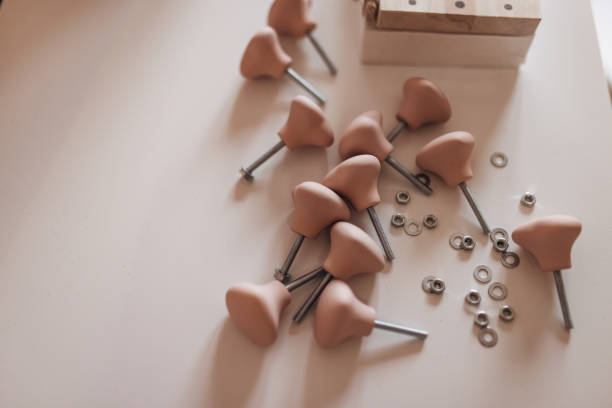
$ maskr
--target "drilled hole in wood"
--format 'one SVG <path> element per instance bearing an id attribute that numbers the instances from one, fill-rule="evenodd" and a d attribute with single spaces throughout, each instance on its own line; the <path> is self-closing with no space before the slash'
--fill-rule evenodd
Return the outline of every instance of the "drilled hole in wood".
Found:
<path id="1" fill-rule="evenodd" d="M 409 0 L 409 4 L 412 5 L 416 5 L 417 1 L 416 3 L 416 0 Z"/>
<path id="2" fill-rule="evenodd" d="M 463 1 L 456 1 L 455 4 L 456 7 L 459 8 L 464 8 L 465 6 L 465 2 Z"/>
<path id="3" fill-rule="evenodd" d="M 512 10 L 513 8 L 514 7 L 510 4 L 505 4 L 504 7 L 506 10 Z"/>

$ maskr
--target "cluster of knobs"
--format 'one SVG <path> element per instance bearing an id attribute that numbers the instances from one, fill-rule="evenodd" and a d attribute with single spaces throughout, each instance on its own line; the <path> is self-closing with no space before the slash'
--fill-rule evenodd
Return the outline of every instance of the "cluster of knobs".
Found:
<path id="1" fill-rule="evenodd" d="M 329 172 L 321 182 L 307 181 L 296 186 L 292 193 L 294 208 L 290 227 L 297 237 L 281 267 L 274 271 L 274 280 L 260 285 L 244 283 L 233 286 L 226 292 L 226 303 L 230 318 L 247 337 L 260 346 L 269 346 L 276 340 L 281 315 L 290 302 L 292 291 L 317 278 L 319 282 L 294 317 L 294 322 L 300 323 L 318 300 L 314 319 L 314 337 L 322 347 L 332 347 L 353 336 L 368 336 L 375 327 L 426 339 L 428 332 L 377 320 L 375 310 L 357 299 L 346 281 L 356 274 L 380 272 L 385 266 L 385 258 L 391 262 L 394 258 L 393 251 L 374 208 L 381 200 L 377 186 L 382 162 L 386 162 L 426 195 L 432 195 L 429 177 L 413 173 L 391 156 L 393 140 L 405 129 L 415 130 L 425 125 L 447 122 L 452 114 L 448 99 L 436 85 L 423 78 L 411 78 L 404 82 L 402 101 L 396 115 L 398 123 L 388 135 L 383 134 L 381 112 L 369 111 L 360 115 L 349 124 L 339 142 L 339 154 L 343 161 Z M 270 10 L 268 27 L 256 34 L 247 47 L 241 65 L 241 72 L 248 79 L 264 76 L 280 77 L 289 70 L 291 59 L 280 48 L 276 31 L 295 36 L 309 35 L 315 25 L 308 17 L 309 0 L 276 0 Z M 512 235 L 513 240 L 534 256 L 543 271 L 553 272 L 566 329 L 573 327 L 560 270 L 571 268 L 571 249 L 581 230 L 581 223 L 574 217 L 558 215 L 539 218 L 515 229 Z M 466 182 L 472 177 L 471 156 L 475 146 L 475 139 L 469 132 L 457 131 L 439 136 L 425 145 L 416 157 L 416 164 L 420 169 L 437 175 L 450 187 L 460 187 L 485 234 L 490 235 L 491 231 Z M 334 140 L 333 131 L 321 108 L 306 97 L 298 96 L 291 103 L 288 118 L 278 133 L 281 140 L 271 149 L 249 166 L 242 167 L 241 172 L 246 180 L 253 182 L 255 169 L 283 147 L 293 150 L 306 146 L 330 147 Z M 330 250 L 322 266 L 292 281 L 289 271 L 305 238 L 314 239 L 329 226 Z M 383 251 L 365 231 L 350 223 L 351 208 L 357 212 L 367 211 L 382 247 Z M 329 59 L 325 57 L 331 72 L 336 72 Z"/>

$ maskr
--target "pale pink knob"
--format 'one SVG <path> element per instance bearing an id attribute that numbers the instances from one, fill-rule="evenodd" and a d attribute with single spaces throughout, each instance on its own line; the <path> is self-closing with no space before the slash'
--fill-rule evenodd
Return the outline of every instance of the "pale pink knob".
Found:
<path id="1" fill-rule="evenodd" d="M 515 230 L 512 235 L 513 240 L 534 256 L 542 271 L 552 272 L 563 315 L 565 328 L 569 331 L 574 327 L 571 316 L 561 270 L 571 268 L 571 250 L 575 241 L 581 232 L 582 226 L 579 220 L 574 217 L 562 215 L 558 215 L 539 218 L 527 223 Z"/>
<path id="2" fill-rule="evenodd" d="M 367 336 L 373 331 L 376 314 L 374 309 L 357 299 L 348 285 L 344 282 L 337 280 L 333 280 L 327 286 L 321 295 L 315 313 L 314 335 L 317 343 L 323 347 L 332 347 L 353 336 Z"/>
<path id="3" fill-rule="evenodd" d="M 242 332 L 256 344 L 263 347 L 268 346 L 276 341 L 280 318 L 282 312 L 290 302 L 290 293 L 281 282 L 275 280 L 262 285 L 246 283 L 239 284 L 229 289 L 226 294 L 226 305 L 231 319 Z"/>
<path id="4" fill-rule="evenodd" d="M 471 155 L 475 145 L 475 139 L 470 133 L 459 131 L 445 134 L 440 136 L 426 144 L 417 155 L 416 160 L 417 165 L 421 168 L 439 175 L 447 185 L 454 187 L 467 180 L 472 178 L 471 159 Z"/>
<path id="5" fill-rule="evenodd" d="M 313 239 L 317 237 L 322 230 L 334 222 L 342 220 L 347 221 L 350 217 L 350 210 L 342 198 L 337 195 L 334 191 L 319 183 L 308 181 L 300 184 L 295 187 L 292 194 L 294 205 L 294 211 L 290 226 L 293 231 L 297 233 Z"/>
<path id="6" fill-rule="evenodd" d="M 377 185 L 380 169 L 380 162 L 376 157 L 368 154 L 355 156 L 345 160 L 334 168 L 327 174 L 322 183 L 323 184 L 347 198 L 358 212 L 363 211 L 369 207 L 376 205 L 381 200 L 378 192 Z"/>
<path id="7" fill-rule="evenodd" d="M 339 280 L 334 280 L 327 285 L 320 298 L 315 315 L 314 335 L 318 344 L 323 347 L 333 347 L 353 336 L 368 336 L 375 327 L 423 339 L 429 334 L 424 330 L 413 329 L 400 325 L 376 320 L 376 313 L 374 309 L 360 301 L 354 294 L 348 284 Z"/>
<path id="8" fill-rule="evenodd" d="M 574 243 L 581 232 L 582 228 L 581 222 L 574 217 L 563 215 L 554 215 L 540 218 L 529 222 L 516 229 L 512 234 L 512 238 L 515 242 L 533 255 L 536 259 L 542 271 L 549 272 L 571 268 L 571 250 Z"/>
<path id="9" fill-rule="evenodd" d="M 306 146 L 313 146 L 328 147 L 332 145 L 334 138 L 333 131 L 321 108 L 311 100 L 304 96 L 297 96 L 292 101 L 290 107 L 289 115 L 286 122 L 278 133 L 288 149 L 292 150 Z"/>
<path id="10" fill-rule="evenodd" d="M 406 123 L 410 128 L 415 129 L 427 124 L 447 122 L 450 119 L 451 113 L 450 103 L 444 93 L 433 83 L 427 79 L 414 77 L 406 80 L 403 86 L 403 99 L 397 114 L 397 120 Z"/>
<path id="11" fill-rule="evenodd" d="M 341 221 L 336 223 L 331 227 L 330 234 L 330 249 L 328 255 L 323 264 L 324 269 L 336 278 L 345 280 L 357 274 L 366 273 L 375 273 L 381 271 L 385 264 L 383 255 L 379 248 L 366 232 L 360 228 L 350 223 Z"/>
<path id="12" fill-rule="evenodd" d="M 255 34 L 248 44 L 243 55 L 240 67 L 240 71 L 243 76 L 248 79 L 253 79 L 261 77 L 271 77 L 279 79 L 284 75 L 286 70 L 292 62 L 292 58 L 284 52 L 280 44 L 276 31 L 270 27 L 264 27 Z"/>
<path id="13" fill-rule="evenodd" d="M 340 157 L 344 160 L 351 157 L 364 154 L 369 154 L 374 156 L 381 162 L 387 158 L 393 149 L 393 145 L 387 140 L 382 130 L 382 114 L 378 111 L 369 111 L 360 115 L 350 123 L 342 137 L 339 144 L 339 151 Z"/>
<path id="14" fill-rule="evenodd" d="M 280 35 L 289 35 L 295 37 L 301 37 L 315 28 L 317 24 L 309 17 L 309 11 L 311 4 L 311 0 L 275 0 L 271 5 L 268 16 L 268 24 L 276 30 Z"/>

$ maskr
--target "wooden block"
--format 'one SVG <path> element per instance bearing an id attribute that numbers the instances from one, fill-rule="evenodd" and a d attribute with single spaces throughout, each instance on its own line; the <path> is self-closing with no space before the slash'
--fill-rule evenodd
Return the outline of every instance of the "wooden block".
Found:
<path id="1" fill-rule="evenodd" d="M 533 35 L 541 19 L 539 0 L 378 0 L 378 7 L 376 21 L 376 27 L 380 29 L 406 30 L 430 32 L 461 33 L 524 36 Z"/>
<path id="2" fill-rule="evenodd" d="M 469 35 L 450 33 L 438 33 L 407 31 L 381 30 L 374 28 L 366 22 L 363 34 L 362 51 L 362 62 L 370 64 L 389 64 L 427 66 L 451 66 L 474 67 L 516 68 L 524 61 L 534 36 Z"/>

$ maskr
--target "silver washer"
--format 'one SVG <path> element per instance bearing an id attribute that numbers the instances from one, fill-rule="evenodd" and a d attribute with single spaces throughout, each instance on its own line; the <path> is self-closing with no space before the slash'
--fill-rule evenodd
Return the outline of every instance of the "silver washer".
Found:
<path id="1" fill-rule="evenodd" d="M 432 293 L 430 284 L 431 284 L 432 281 L 436 279 L 436 277 L 434 276 L 429 275 L 429 276 L 424 277 L 422 281 L 422 289 L 427 293 Z"/>
<path id="2" fill-rule="evenodd" d="M 481 283 L 487 283 L 491 281 L 492 277 L 492 271 L 488 266 L 484 265 L 479 265 L 473 270 L 473 275 L 476 280 Z M 483 278 L 482 273 L 483 272 L 486 274 Z"/>
<path id="3" fill-rule="evenodd" d="M 509 235 L 507 231 L 505 229 L 501 228 L 496 228 L 491 231 L 491 232 L 489 236 L 491 241 L 495 244 L 495 241 L 500 238 L 505 238 L 503 239 L 509 240 Z"/>
<path id="4" fill-rule="evenodd" d="M 425 216 L 423 220 L 423 224 L 426 228 L 431 229 L 432 229 L 436 228 L 438 224 L 438 217 L 432 214 L 428 214 L 430 215 Z"/>
<path id="5" fill-rule="evenodd" d="M 485 328 L 488 326 L 489 322 L 489 318 L 486 312 L 481 310 L 476 313 L 474 319 L 474 324 L 478 326 L 478 327 Z"/>
<path id="6" fill-rule="evenodd" d="M 491 155 L 490 159 L 491 163 L 496 167 L 501 168 L 505 167 L 508 163 L 508 158 L 504 153 L 500 152 L 495 152 Z"/>
<path id="7" fill-rule="evenodd" d="M 508 322 L 512 321 L 515 317 L 515 313 L 513 308 L 509 305 L 503 305 L 501 309 L 500 308 L 499 316 L 501 320 Z"/>
<path id="8" fill-rule="evenodd" d="M 445 284 L 443 280 L 438 278 L 434 278 L 429 284 L 430 290 L 431 293 L 436 294 L 441 294 L 445 289 Z"/>
<path id="9" fill-rule="evenodd" d="M 522 196 L 520 201 L 521 205 L 525 206 L 526 207 L 532 207 L 535 205 L 536 201 L 536 197 L 534 193 L 530 192 L 525 192 Z"/>
<path id="10" fill-rule="evenodd" d="M 510 251 L 506 251 L 501 254 L 501 264 L 507 268 L 513 269 L 517 267 L 520 263 L 520 259 L 518 255 L 518 254 L 515 253 Z"/>
<path id="11" fill-rule="evenodd" d="M 471 305 L 475 306 L 479 305 L 481 301 L 481 297 L 478 291 L 476 290 L 471 290 L 468 293 L 465 297 L 465 302 Z"/>
<path id="12" fill-rule="evenodd" d="M 410 236 L 417 236 L 421 234 L 422 232 L 422 228 L 420 224 L 413 220 L 408 220 L 403 227 L 405 233 Z"/>
<path id="13" fill-rule="evenodd" d="M 463 249 L 463 234 L 459 233 L 455 233 L 450 236 L 449 241 L 449 245 L 454 249 L 459 250 Z"/>
<path id="14" fill-rule="evenodd" d="M 409 193 L 404 191 L 399 191 L 398 193 L 397 191 L 395 198 L 397 203 L 401 204 L 402 205 L 408 204 L 408 201 L 409 203 L 411 197 Z"/>
<path id="15" fill-rule="evenodd" d="M 508 249 L 509 245 L 508 240 L 504 238 L 499 238 L 494 241 L 494 247 L 495 251 L 500 252 L 504 252 Z"/>
<path id="16" fill-rule="evenodd" d="M 465 250 L 469 251 L 473 250 L 476 244 L 474 239 L 472 236 L 466 235 L 462 238 L 462 248 Z"/>
<path id="17" fill-rule="evenodd" d="M 391 225 L 395 227 L 400 228 L 404 226 L 406 221 L 406 217 L 402 214 L 397 213 L 392 215 L 391 220 Z"/>
<path id="18" fill-rule="evenodd" d="M 495 282 L 490 285 L 488 289 L 488 293 L 491 298 L 495 300 L 505 300 L 508 294 L 508 291 L 506 286 L 500 282 Z"/>
<path id="19" fill-rule="evenodd" d="M 481 344 L 486 347 L 492 347 L 496 345 L 498 340 L 498 336 L 496 331 L 493 329 L 488 327 L 480 330 L 478 334 L 478 338 Z"/>

